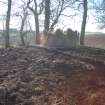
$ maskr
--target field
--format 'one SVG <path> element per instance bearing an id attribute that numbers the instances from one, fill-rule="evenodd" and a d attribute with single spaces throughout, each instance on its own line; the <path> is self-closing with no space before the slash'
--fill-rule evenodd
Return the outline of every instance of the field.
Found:
<path id="1" fill-rule="evenodd" d="M 91 33 L 87 35 L 86 34 L 85 40 L 85 44 L 88 46 L 99 48 L 101 48 L 105 49 L 105 34 L 99 33 Z"/>
<path id="2" fill-rule="evenodd" d="M 16 48 L 0 49 L 0 105 L 105 105 L 105 51 L 103 50 L 93 48 L 85 47 L 70 49 L 60 49 L 48 48 L 34 47 L 30 47 L 28 48 Z"/>

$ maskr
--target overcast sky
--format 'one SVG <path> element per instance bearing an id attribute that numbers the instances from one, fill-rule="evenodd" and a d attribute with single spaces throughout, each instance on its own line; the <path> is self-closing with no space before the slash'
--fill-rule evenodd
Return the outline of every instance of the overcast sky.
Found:
<path id="1" fill-rule="evenodd" d="M 74 17 L 66 17 L 64 16 L 59 19 L 59 23 L 61 23 L 55 27 L 57 28 L 65 29 L 68 28 L 72 28 L 72 29 L 80 31 L 81 27 L 82 15 L 78 15 Z M 95 18 L 95 12 L 91 10 L 92 11 L 88 11 L 88 16 L 87 20 L 86 31 L 90 31 L 92 32 L 99 31 L 104 32 L 104 29 L 103 31 L 98 29 Z M 3 23 L 5 27 L 5 25 L 4 18 L 5 17 L 1 16 L 6 14 L 7 7 L 5 3 L 4 5 L 2 2 L 0 2 L 0 11 L 1 9 L 0 14 L 0 29 L 3 29 Z M 15 28 L 19 29 L 20 25 L 20 19 L 14 16 L 12 16 L 11 19 L 11 24 L 10 22 L 11 26 L 9 27 L 13 28 Z M 22 0 L 13 0 L 12 10 L 12 14 L 16 12 L 17 11 L 17 7 L 19 7 L 21 3 L 20 1 Z M 74 13 L 74 11 L 72 11 L 69 9 L 68 8 L 65 12 L 66 15 L 70 14 L 73 15 Z M 34 30 L 34 18 L 32 17 L 30 17 L 31 22 L 30 20 L 30 22 L 33 30 Z M 102 0 L 96 0 L 97 4 L 98 3 Z M 43 16 L 40 16 L 40 19 L 43 20 Z M 7 0 L 0 0 L 0 1 L 3 1 L 4 2 Z"/>

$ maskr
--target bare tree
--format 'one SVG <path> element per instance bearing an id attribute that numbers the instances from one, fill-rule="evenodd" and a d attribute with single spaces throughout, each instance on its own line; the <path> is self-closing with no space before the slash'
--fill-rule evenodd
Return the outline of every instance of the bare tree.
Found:
<path id="1" fill-rule="evenodd" d="M 63 12 L 64 8 L 64 0 L 58 0 L 58 5 L 56 5 L 56 6 L 53 10 L 52 8 L 51 14 L 51 18 L 52 22 L 50 26 L 50 30 L 53 31 L 54 27 L 58 22 L 59 18 L 60 17 L 62 12 Z"/>
<path id="2" fill-rule="evenodd" d="M 77 1 L 79 0 L 53 0 L 51 3 L 51 11 L 50 16 L 51 14 L 50 19 L 50 25 L 49 30 L 52 31 L 53 31 L 55 26 L 58 22 L 60 17 L 63 16 L 68 16 L 63 13 L 67 8 L 73 8 L 73 4 Z M 70 18 L 70 15 L 69 16 Z"/>
<path id="3" fill-rule="evenodd" d="M 5 36 L 5 46 L 6 48 L 10 47 L 9 36 L 10 23 L 11 10 L 11 8 L 12 0 L 8 0 L 8 8 L 6 18 L 6 23 Z"/>
<path id="4" fill-rule="evenodd" d="M 20 22 L 21 20 L 20 25 L 20 29 L 19 33 L 20 35 L 21 45 L 24 46 L 26 45 L 24 37 L 26 36 L 26 31 L 24 31 L 24 28 L 26 25 L 27 18 L 29 14 L 28 8 L 29 2 L 24 1 L 26 0 L 21 0 L 21 4 L 18 8 L 17 7 L 18 11 L 16 11 L 15 15 L 16 17 L 20 17 Z M 20 12 L 19 10 L 20 8 Z"/>
<path id="5" fill-rule="evenodd" d="M 26 18 L 27 20 L 28 12 L 26 10 L 23 14 L 23 17 L 21 17 L 21 21 L 20 34 L 21 42 L 22 46 L 25 46 L 25 42 L 24 37 L 25 34 L 24 29 Z"/>
<path id="6" fill-rule="evenodd" d="M 45 0 L 45 16 L 44 27 L 44 31 L 46 34 L 49 30 L 50 22 L 50 11 L 51 13 L 50 8 L 50 0 Z"/>
<path id="7" fill-rule="evenodd" d="M 38 12 L 38 5 L 36 0 L 34 0 L 34 4 L 34 8 L 30 6 L 30 4 L 33 0 L 31 1 L 29 0 L 28 5 L 29 3 L 28 8 L 30 9 L 34 16 L 35 22 L 35 40 L 36 44 L 39 44 L 40 41 L 38 40 L 40 40 L 39 35 L 40 30 L 39 27 L 39 16 L 42 12 L 43 10 L 43 6 L 44 0 L 41 0 L 43 1 L 39 4 L 39 8 L 40 8 Z"/>
<path id="8" fill-rule="evenodd" d="M 85 33 L 86 24 L 87 16 L 87 0 L 83 0 L 83 8 L 84 10 L 83 15 L 83 19 L 81 29 L 80 42 L 81 45 L 84 45 L 84 41 Z"/>
<path id="9" fill-rule="evenodd" d="M 22 13 L 23 14 L 17 15 L 21 17 L 21 24 L 20 31 L 21 45 L 24 46 L 25 46 L 25 42 L 24 37 L 26 33 L 24 31 L 25 22 L 26 22 L 28 14 L 28 3 L 25 2 L 25 0 L 22 0 L 24 6 L 20 7 L 22 8 Z"/>
<path id="10" fill-rule="evenodd" d="M 105 27 L 105 0 L 102 0 L 101 2 L 97 4 L 96 2 L 94 7 L 96 11 L 97 17 L 96 15 L 97 19 L 96 17 L 98 24 L 99 22 L 99 27 L 100 29 L 104 29 Z"/>

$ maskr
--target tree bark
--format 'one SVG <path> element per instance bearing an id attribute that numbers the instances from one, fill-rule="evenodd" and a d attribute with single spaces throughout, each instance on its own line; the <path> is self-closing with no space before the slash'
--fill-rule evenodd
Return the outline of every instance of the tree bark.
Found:
<path id="1" fill-rule="evenodd" d="M 80 45 L 84 45 L 85 32 L 86 25 L 87 15 L 87 0 L 83 0 L 84 3 L 83 4 L 84 11 L 83 14 L 83 19 L 81 29 L 80 41 Z"/>
<path id="2" fill-rule="evenodd" d="M 50 20 L 50 0 L 45 0 L 45 16 L 44 27 L 44 31 L 46 34 L 49 30 Z"/>
<path id="3" fill-rule="evenodd" d="M 12 0 L 8 0 L 8 8 L 6 18 L 6 23 L 5 36 L 5 46 L 6 48 L 10 47 L 9 36 L 10 23 L 11 8 Z"/>

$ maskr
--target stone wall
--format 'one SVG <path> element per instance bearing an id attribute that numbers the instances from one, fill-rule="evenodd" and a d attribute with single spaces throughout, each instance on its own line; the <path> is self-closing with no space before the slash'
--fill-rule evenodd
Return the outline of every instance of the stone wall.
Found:
<path id="1" fill-rule="evenodd" d="M 66 30 L 68 31 L 63 32 L 62 30 L 58 29 L 53 33 L 49 33 L 47 36 L 46 42 L 45 45 L 51 47 L 73 47 L 79 44 L 79 35 L 77 31 L 74 31 L 70 29 Z"/>

